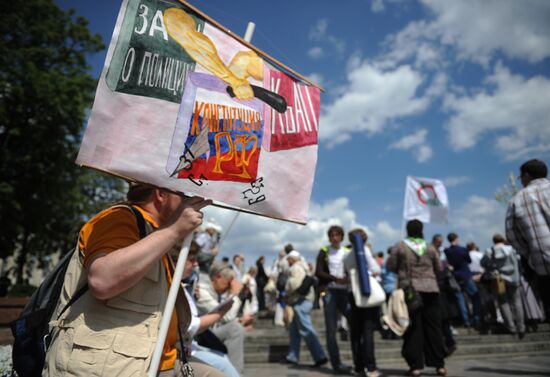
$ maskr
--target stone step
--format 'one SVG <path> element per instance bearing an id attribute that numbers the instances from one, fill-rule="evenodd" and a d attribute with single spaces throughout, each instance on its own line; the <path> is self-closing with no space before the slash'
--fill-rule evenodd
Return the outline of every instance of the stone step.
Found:
<path id="1" fill-rule="evenodd" d="M 466 346 L 459 344 L 458 348 L 452 357 L 464 357 L 475 358 L 486 357 L 490 355 L 517 354 L 527 354 L 531 355 L 539 353 L 546 353 L 550 352 L 550 341 L 546 340 L 528 341 L 513 341 L 482 344 L 473 344 Z M 272 345 L 265 349 L 257 349 L 253 351 L 245 350 L 245 364 L 273 362 L 278 362 L 285 357 L 288 350 L 287 345 Z M 382 348 L 375 348 L 375 354 L 378 362 L 388 362 L 392 360 L 401 360 L 400 344 L 399 347 L 386 349 Z M 312 363 L 313 361 L 307 348 L 304 344 L 301 348 L 301 352 L 300 363 Z M 350 364 L 352 359 L 350 348 L 340 348 L 341 357 L 344 362 Z"/>
<path id="2" fill-rule="evenodd" d="M 260 336 L 256 337 L 248 334 L 245 341 L 245 350 L 251 350 L 260 349 L 265 351 L 269 349 L 269 346 L 283 346 L 288 345 L 289 339 L 287 333 L 275 336 Z M 456 338 L 458 344 L 463 347 L 467 347 L 472 344 L 488 344 L 519 341 L 517 337 L 509 334 L 497 335 L 485 335 L 474 334 L 461 336 Z M 375 333 L 375 347 L 384 349 L 391 348 L 400 348 L 402 343 L 401 339 L 389 340 L 382 339 L 378 333 Z M 539 332 L 535 333 L 528 333 L 521 342 L 542 341 L 546 341 L 550 342 L 550 332 Z M 350 341 L 342 341 L 338 336 L 337 341 L 341 349 L 349 347 Z M 327 344 L 324 335 L 320 335 L 319 339 L 322 345 Z"/>

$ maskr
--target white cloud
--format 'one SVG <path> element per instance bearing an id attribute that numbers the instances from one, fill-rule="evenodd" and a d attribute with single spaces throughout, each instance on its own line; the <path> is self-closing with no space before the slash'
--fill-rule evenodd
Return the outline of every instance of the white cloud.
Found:
<path id="1" fill-rule="evenodd" d="M 498 63 L 494 73 L 485 80 L 486 87 L 476 94 L 460 96 L 449 95 L 445 102 L 446 107 L 452 114 L 447 125 L 449 143 L 453 149 L 458 151 L 470 148 L 477 144 L 483 134 L 491 133 L 494 140 L 493 144 L 497 151 L 506 159 L 519 159 L 535 153 L 544 153 L 550 151 L 550 84 L 550 80 L 542 76 L 538 76 L 526 79 L 521 76 L 511 74 L 508 69 Z"/>
<path id="2" fill-rule="evenodd" d="M 539 62 L 550 56 L 550 2 L 543 0 L 475 0 L 455 1 L 421 0 L 432 13 L 432 19 L 411 22 L 401 31 L 388 37 L 386 41 L 389 51 L 384 57 L 384 63 L 396 65 L 412 57 L 417 67 L 437 68 L 449 63 L 444 53 L 445 47 L 452 49 L 460 60 L 464 59 L 486 65 L 494 58 L 495 52 L 500 51 L 512 58 L 524 59 L 532 63 Z"/>
<path id="3" fill-rule="evenodd" d="M 434 30 L 444 44 L 450 44 L 457 47 L 462 57 L 481 62 L 487 61 L 495 51 L 500 50 L 512 58 L 525 58 L 531 62 L 539 62 L 550 55 L 550 2 L 543 0 L 478 0 L 456 1 L 422 0 L 435 14 Z"/>
<path id="4" fill-rule="evenodd" d="M 384 11 L 385 9 L 384 1 L 382 0 L 372 0 L 371 7 L 371 11 L 374 13 L 379 13 Z"/>
<path id="5" fill-rule="evenodd" d="M 318 59 L 324 56 L 324 51 L 321 47 L 317 46 L 310 48 L 307 53 L 310 58 L 314 59 Z"/>
<path id="6" fill-rule="evenodd" d="M 377 249 L 372 251 L 377 251 L 381 250 L 385 251 L 388 247 L 393 245 L 399 241 L 403 237 L 403 233 L 398 229 L 394 228 L 386 221 L 380 221 L 375 225 L 373 236 L 369 237 L 376 246 L 377 244 Z"/>
<path id="7" fill-rule="evenodd" d="M 412 134 L 407 135 L 403 137 L 389 146 L 390 149 L 395 149 L 407 151 L 412 151 L 418 163 L 425 162 L 429 160 L 432 156 L 433 152 L 431 147 L 426 141 L 426 137 L 428 133 L 428 129 L 420 129 Z"/>
<path id="8" fill-rule="evenodd" d="M 323 86 L 325 80 L 323 75 L 319 73 L 314 72 L 307 75 L 307 78 L 312 81 L 312 82 L 321 86 Z"/>
<path id="9" fill-rule="evenodd" d="M 496 232 L 504 235 L 505 206 L 494 199 L 473 195 L 467 199 L 465 203 L 452 214 L 451 222 L 455 228 L 461 239 L 463 244 L 469 241 L 473 241 L 482 245 L 490 245 L 492 237 Z"/>
<path id="10" fill-rule="evenodd" d="M 313 26 L 310 31 L 309 35 L 309 39 L 319 43 L 327 43 L 335 49 L 338 54 L 343 54 L 345 50 L 345 41 L 329 33 L 328 32 L 328 21 L 325 17 L 324 19 L 319 19 Z"/>
<path id="11" fill-rule="evenodd" d="M 264 255 L 268 261 L 273 260 L 284 245 L 290 242 L 298 250 L 310 261 L 314 261 L 320 247 L 329 242 L 326 233 L 329 226 L 336 224 L 343 226 L 346 232 L 355 227 L 360 227 L 370 232 L 367 227 L 358 223 L 356 213 L 350 207 L 349 201 L 345 196 L 319 204 L 314 202 L 310 204 L 308 224 L 304 226 L 243 213 L 239 214 L 227 236 L 222 242 L 221 248 L 221 255 L 231 256 L 242 251 L 247 259 L 247 265 L 252 264 L 259 256 Z M 237 212 L 208 206 L 204 211 L 206 220 L 213 218 L 223 227 L 222 236 L 227 231 Z"/>
<path id="12" fill-rule="evenodd" d="M 348 81 L 335 100 L 325 108 L 324 112 L 321 116 L 320 140 L 326 142 L 328 147 L 332 147 L 350 139 L 352 133 L 361 133 L 374 134 L 380 132 L 394 120 L 407 116 L 419 114 L 426 109 L 430 101 L 429 97 L 419 97 L 417 93 L 424 80 L 422 76 L 408 65 L 402 65 L 395 69 L 381 69 L 366 61 L 361 62 L 355 58 L 348 66 Z"/>
<path id="13" fill-rule="evenodd" d="M 471 181 L 471 178 L 467 176 L 448 176 L 450 177 L 443 178 L 443 182 L 446 187 L 453 187 L 461 185 L 467 183 Z"/>
<path id="14" fill-rule="evenodd" d="M 386 221 L 379 221 L 371 228 L 363 224 L 358 223 L 357 215 L 350 205 L 349 199 L 344 196 L 321 203 L 311 202 L 310 207 L 308 224 L 304 226 L 282 221 L 270 219 L 248 214 L 232 211 L 211 206 L 204 209 L 205 217 L 205 222 L 213 217 L 222 227 L 222 239 L 220 256 L 232 256 L 237 253 L 244 253 L 247 265 L 253 264 L 261 255 L 265 256 L 268 262 L 273 260 L 286 243 L 290 243 L 305 256 L 308 261 L 314 262 L 320 247 L 328 243 L 326 232 L 331 225 L 341 225 L 346 233 L 354 228 L 364 228 L 369 236 L 369 242 L 373 244 L 376 250 L 382 250 L 395 243 L 401 236 L 399 230 L 394 228 Z M 228 233 L 227 232 L 236 215 L 237 217 Z"/>

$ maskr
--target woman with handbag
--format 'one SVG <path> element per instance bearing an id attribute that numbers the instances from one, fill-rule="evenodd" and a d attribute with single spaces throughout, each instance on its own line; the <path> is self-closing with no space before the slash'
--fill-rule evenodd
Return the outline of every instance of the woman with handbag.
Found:
<path id="1" fill-rule="evenodd" d="M 486 250 L 484 255 L 481 261 L 481 265 L 485 268 L 486 279 L 491 279 L 491 283 L 493 294 L 495 295 L 507 329 L 513 334 L 517 333 L 520 340 L 524 337 L 526 329 L 520 287 L 521 282 L 520 277 L 518 256 L 516 251 L 509 245 L 507 245 L 504 237 L 499 234 L 494 234 L 493 239 L 494 245 Z"/>
<path id="2" fill-rule="evenodd" d="M 404 340 L 402 354 L 409 366 L 406 376 L 420 376 L 424 365 L 434 367 L 438 376 L 445 376 L 447 372 L 444 366 L 445 348 L 443 342 L 443 336 L 441 328 L 440 297 L 437 279 L 440 269 L 438 253 L 432 245 L 427 245 L 423 238 L 423 223 L 415 219 L 406 223 L 407 238 L 394 246 L 391 251 L 387 263 L 387 269 L 398 274 L 399 281 L 398 286 L 404 290 L 411 323 L 403 336 Z"/>
<path id="3" fill-rule="evenodd" d="M 365 231 L 361 229 L 354 229 L 348 235 L 349 239 L 352 244 L 354 235 L 358 235 L 362 241 L 364 256 L 368 271 L 368 276 L 362 277 L 369 280 L 370 294 L 368 297 L 361 295 L 360 283 L 358 277 L 357 257 L 363 257 L 358 255 L 359 251 L 355 246 L 353 252 L 348 253 L 344 259 L 344 269 L 350 281 L 352 291 L 349 295 L 350 309 L 350 339 L 355 372 L 362 376 L 371 377 L 379 377 L 380 373 L 376 366 L 375 353 L 374 330 L 380 325 L 380 305 L 385 302 L 385 294 L 383 288 L 374 278 L 374 276 L 380 275 L 381 270 L 379 265 L 374 258 L 371 251 L 366 243 L 368 237 Z"/>

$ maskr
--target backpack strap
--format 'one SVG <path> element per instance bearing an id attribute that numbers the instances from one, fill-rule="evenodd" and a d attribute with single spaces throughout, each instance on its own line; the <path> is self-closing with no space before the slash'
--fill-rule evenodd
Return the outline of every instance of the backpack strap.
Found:
<path id="1" fill-rule="evenodd" d="M 142 214 L 135 206 L 131 205 L 127 207 L 133 212 L 133 213 L 136 218 L 136 220 L 138 227 L 140 239 L 144 238 L 147 234 L 146 226 L 145 224 L 145 220 Z"/>
<path id="2" fill-rule="evenodd" d="M 132 205 L 127 206 L 135 216 L 139 232 L 140 239 L 144 238 L 147 234 L 146 226 L 145 224 L 145 220 L 141 212 Z M 81 297 L 89 288 L 88 284 L 86 283 L 75 293 L 67 303 L 59 314 L 57 319 L 59 319 L 63 313 Z"/>

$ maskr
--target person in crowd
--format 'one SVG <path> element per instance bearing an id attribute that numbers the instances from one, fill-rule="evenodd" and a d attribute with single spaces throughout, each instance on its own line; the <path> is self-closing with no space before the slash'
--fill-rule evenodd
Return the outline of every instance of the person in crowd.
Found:
<path id="1" fill-rule="evenodd" d="M 242 282 L 242 281 L 244 274 L 244 255 L 242 254 L 237 254 L 233 256 L 232 261 L 232 267 L 235 273 L 237 279 Z"/>
<path id="2" fill-rule="evenodd" d="M 169 265 L 169 251 L 201 225 L 203 216 L 200 210 L 212 202 L 198 197 L 186 197 L 168 190 L 148 185 L 131 183 L 127 194 L 128 206 L 113 206 L 101 212 L 86 223 L 80 231 L 78 251 L 74 253 L 65 275 L 57 312 L 61 310 L 80 287 L 88 284 L 89 289 L 52 324 L 53 339 L 46 355 L 43 376 L 93 375 L 100 371 L 105 375 L 118 375 L 125 374 L 146 375 L 151 361 L 151 350 L 157 342 L 159 324 L 166 301 L 172 274 Z M 189 327 L 189 311 L 185 299 L 177 300 L 164 346 L 158 373 L 162 377 L 179 375 L 186 367 L 185 353 L 179 355 L 176 346 L 178 339 L 186 339 L 188 335 L 179 333 L 178 324 L 183 331 Z M 223 375 L 217 370 L 191 357 L 191 365 L 197 375 Z M 146 236 L 140 238 L 139 218 L 145 219 Z"/>
<path id="3" fill-rule="evenodd" d="M 258 310 L 263 313 L 266 309 L 266 303 L 264 290 L 269 280 L 264 267 L 265 261 L 264 256 L 261 256 L 256 262 L 257 273 L 255 278 L 257 286 L 257 292 L 256 296 L 258 301 Z"/>
<path id="4" fill-rule="evenodd" d="M 386 302 L 382 307 L 384 315 L 387 313 L 388 303 L 392 293 L 397 287 L 397 275 L 392 272 L 387 270 L 386 262 L 385 261 L 381 268 L 381 275 L 382 286 L 386 295 Z M 393 340 L 397 339 L 397 335 L 389 328 L 387 326 L 383 326 L 381 333 L 383 339 L 389 339 Z M 387 250 L 387 255 L 389 256 L 391 250 L 391 246 Z"/>
<path id="5" fill-rule="evenodd" d="M 532 159 L 521 165 L 519 177 L 524 188 L 514 195 L 509 204 L 506 216 L 506 237 L 515 250 L 527 259 L 526 268 L 534 271 L 534 275 L 527 271 L 525 275 L 533 275 L 538 292 L 542 300 L 547 321 L 550 322 L 550 272 L 550 182 L 547 178 L 548 170 L 546 165 L 542 160 Z"/>
<path id="6" fill-rule="evenodd" d="M 313 367 L 319 367 L 327 363 L 328 360 L 323 350 L 316 333 L 311 320 L 312 301 L 314 296 L 313 290 L 311 285 L 302 292 L 302 285 L 306 277 L 310 275 L 308 267 L 297 250 L 292 250 L 287 256 L 287 260 L 289 265 L 288 278 L 286 282 L 285 289 L 286 294 L 285 299 L 288 305 L 292 306 L 294 314 L 289 329 L 290 342 L 289 351 L 285 359 L 286 363 L 297 364 L 299 360 L 301 338 L 304 339 L 314 361 Z"/>
<path id="7" fill-rule="evenodd" d="M 440 273 L 436 276 L 440 292 L 441 314 L 441 322 L 446 354 L 447 357 L 453 354 L 457 350 L 457 345 L 451 324 L 452 320 L 460 315 L 457 306 L 455 294 L 460 288 L 450 269 L 446 259 L 440 258 Z M 443 236 L 440 234 L 435 234 L 432 238 L 431 247 L 438 252 L 438 257 L 442 255 Z"/>
<path id="8" fill-rule="evenodd" d="M 484 253 L 480 252 L 478 247 L 474 242 L 470 242 L 465 245 L 471 260 L 469 267 L 472 274 L 472 279 L 476 285 L 479 293 L 480 303 L 480 333 L 487 333 L 491 323 L 496 322 L 496 314 L 493 296 L 488 285 L 482 281 L 484 270 L 480 263 Z"/>
<path id="9" fill-rule="evenodd" d="M 275 313 L 274 320 L 275 324 L 279 326 L 285 326 L 284 319 L 284 312 L 286 304 L 284 299 L 285 295 L 285 290 L 286 282 L 288 278 L 288 273 L 289 267 L 287 257 L 288 254 L 294 249 L 291 243 L 285 245 L 283 249 L 279 253 L 277 260 L 274 262 L 273 271 L 276 271 L 276 277 L 274 273 L 274 277 L 276 280 L 276 288 L 278 293 L 277 302 L 275 309 Z"/>
<path id="10" fill-rule="evenodd" d="M 483 257 L 483 253 L 479 251 L 479 247 L 473 242 L 467 242 L 466 248 L 469 254 L 471 261 L 469 264 L 469 268 L 472 274 L 472 279 L 473 277 L 474 282 L 479 281 L 480 276 L 483 272 L 483 268 L 480 264 L 480 262 Z"/>
<path id="11" fill-rule="evenodd" d="M 258 287 L 256 281 L 257 271 L 257 267 L 251 266 L 245 274 L 244 274 L 242 282 L 243 283 L 243 287 L 247 289 L 247 296 L 244 301 L 242 310 L 243 314 L 247 314 L 253 316 L 258 312 L 258 302 L 257 295 Z"/>
<path id="12" fill-rule="evenodd" d="M 231 265 L 223 265 L 220 263 L 214 262 L 211 267 L 209 274 L 201 273 L 199 277 L 197 306 L 200 314 L 206 314 L 217 308 L 220 304 L 220 298 L 227 294 L 227 300 L 233 301 L 231 309 L 212 327 L 212 331 L 224 344 L 227 347 L 229 359 L 238 372 L 242 373 L 244 366 L 244 346 L 245 326 L 249 326 L 252 321 L 252 317 L 245 315 L 239 318 L 238 315 L 242 302 L 238 296 L 243 287 L 242 283 L 236 278 L 235 272 Z"/>
<path id="13" fill-rule="evenodd" d="M 200 246 L 200 253 L 198 257 L 199 267 L 202 272 L 208 273 L 210 267 L 219 252 L 219 248 L 218 245 L 222 228 L 212 217 L 206 224 L 204 231 L 197 232 L 194 236 L 194 241 Z"/>
<path id="14" fill-rule="evenodd" d="M 377 254 L 376 259 L 377 264 L 378 262 L 379 267 L 381 267 L 383 266 L 385 262 L 384 253 L 383 251 L 379 251 Z"/>
<path id="15" fill-rule="evenodd" d="M 224 265 L 229 265 L 229 257 L 225 256 L 223 258 L 222 256 L 221 263 Z"/>
<path id="16" fill-rule="evenodd" d="M 481 264 L 489 274 L 499 274 L 505 282 L 505 294 L 497 294 L 497 299 L 507 330 L 513 334 L 517 334 L 520 339 L 524 338 L 526 329 L 525 324 L 520 285 L 521 284 L 518 257 L 517 253 L 511 246 L 506 244 L 505 238 L 499 234 L 493 235 L 493 246 L 486 250 L 482 259 Z"/>
<path id="17" fill-rule="evenodd" d="M 468 327 L 472 325 L 477 326 L 480 321 L 480 302 L 479 293 L 476 285 L 472 278 L 472 273 L 469 267 L 471 260 L 469 253 L 465 248 L 459 245 L 459 238 L 456 233 L 452 232 L 447 235 L 450 246 L 444 250 L 448 264 L 453 267 L 453 273 L 455 278 L 461 287 L 461 291 L 456 292 L 456 299 L 461 313 L 464 326 Z M 466 293 L 471 300 L 473 309 L 471 319 L 464 295 Z"/>
<path id="18" fill-rule="evenodd" d="M 421 305 L 414 310 L 409 310 L 410 324 L 404 335 L 402 354 L 409 366 L 407 375 L 419 377 L 424 365 L 435 367 L 437 375 L 445 376 L 447 372 L 444 359 L 445 353 L 441 328 L 440 303 L 440 297 L 437 279 L 440 267 L 438 254 L 435 248 L 424 241 L 423 230 L 423 223 L 415 219 L 406 222 L 407 238 L 394 246 L 387 261 L 387 269 L 398 274 L 398 286 L 420 297 Z"/>
<path id="19" fill-rule="evenodd" d="M 380 306 L 364 308 L 357 306 L 353 294 L 349 291 L 348 298 L 350 305 L 350 339 L 355 372 L 360 375 L 368 377 L 376 377 L 381 376 L 376 364 L 375 353 L 374 330 L 379 326 L 380 320 Z M 381 270 L 377 260 L 373 256 L 371 251 L 367 245 L 368 236 L 363 229 L 358 228 L 351 231 L 348 235 L 349 241 L 352 242 L 352 238 L 354 234 L 358 234 L 362 239 L 364 243 L 364 252 L 369 274 L 376 276 L 380 276 Z M 344 268 L 347 276 L 349 277 L 351 269 L 356 269 L 357 265 L 356 256 L 354 252 L 350 252 L 345 256 L 344 263 Z M 368 275 L 363 278 L 368 279 Z M 354 284 L 353 280 L 350 284 Z"/>
<path id="20" fill-rule="evenodd" d="M 189 292 L 188 289 L 183 289 L 188 302 L 191 314 L 191 320 L 188 329 L 189 336 L 193 337 L 202 333 L 210 327 L 219 322 L 231 307 L 234 301 L 229 301 L 213 310 L 208 313 L 199 316 L 194 296 L 194 292 Z M 223 353 L 200 345 L 194 340 L 191 346 L 191 355 L 197 359 L 219 370 L 225 375 L 229 377 L 239 377 L 239 374 L 227 356 Z M 190 245 L 188 256 L 185 263 L 182 280 L 185 281 L 189 279 L 193 273 L 195 267 L 198 267 L 198 256 L 200 252 L 200 246 L 194 241 Z"/>
<path id="21" fill-rule="evenodd" d="M 316 275 L 319 280 L 320 291 L 324 293 L 323 299 L 327 346 L 333 370 L 337 373 L 349 373 L 352 368 L 342 363 L 336 338 L 338 316 L 339 312 L 343 317 L 348 317 L 349 311 L 348 293 L 349 281 L 345 274 L 343 261 L 350 249 L 341 245 L 344 237 L 344 231 L 342 227 L 337 225 L 332 225 L 327 232 L 330 244 L 321 248 L 316 259 Z"/>

